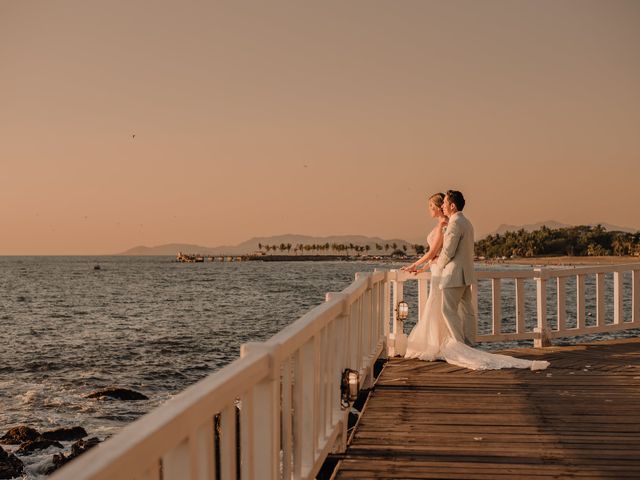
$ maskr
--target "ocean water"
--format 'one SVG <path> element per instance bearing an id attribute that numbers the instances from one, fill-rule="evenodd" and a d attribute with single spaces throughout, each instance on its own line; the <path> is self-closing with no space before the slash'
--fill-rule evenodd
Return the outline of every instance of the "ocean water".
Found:
<path id="1" fill-rule="evenodd" d="M 374 262 L 253 262 L 181 264 L 168 257 L 0 257 L 0 435 L 13 426 L 28 425 L 40 430 L 81 425 L 92 435 L 104 439 L 185 388 L 237 358 L 241 343 L 267 339 L 324 300 L 325 292 L 342 290 L 352 282 L 356 272 L 398 268 L 401 264 Z M 125 387 L 144 393 L 150 400 L 131 402 L 87 399 L 89 393 L 107 386 Z M 38 473 L 59 450 L 53 448 L 21 459 L 28 465 L 27 478 L 39 478 Z M 479 331 L 486 331 L 490 322 L 490 282 L 480 282 Z M 412 308 L 405 328 L 407 334 L 417 319 L 417 282 L 407 282 L 405 289 L 406 299 Z M 503 284 L 503 311 L 507 332 L 514 322 L 513 292 L 508 281 Z M 526 313 L 532 323 L 535 316 L 535 287 L 527 293 Z M 587 309 L 595 305 L 595 280 L 587 280 Z M 625 278 L 625 308 L 630 309 L 630 278 Z M 553 291 L 550 287 L 549 313 L 552 323 L 555 309 Z M 504 266 L 479 266 L 483 269 L 523 268 Z M 569 283 L 567 304 L 571 306 L 571 289 Z M 607 278 L 607 292 L 612 292 L 611 279 Z"/>

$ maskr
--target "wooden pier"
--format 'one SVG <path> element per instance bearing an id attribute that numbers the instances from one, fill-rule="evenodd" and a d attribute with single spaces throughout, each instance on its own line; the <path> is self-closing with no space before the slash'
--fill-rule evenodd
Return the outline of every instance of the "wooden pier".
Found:
<path id="1" fill-rule="evenodd" d="M 550 360 L 551 366 L 546 370 L 533 372 L 528 370 L 472 371 L 439 362 L 424 362 L 417 360 L 391 359 L 385 366 L 369 396 L 348 448 L 337 468 L 336 479 L 370 478 L 403 479 L 494 479 L 599 478 L 622 479 L 640 478 L 640 338 L 570 346 L 512 350 L 501 352 L 524 358 Z"/>

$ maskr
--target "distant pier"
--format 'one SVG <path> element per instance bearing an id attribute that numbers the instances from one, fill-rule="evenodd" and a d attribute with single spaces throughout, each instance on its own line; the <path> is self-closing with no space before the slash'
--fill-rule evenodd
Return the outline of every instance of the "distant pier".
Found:
<path id="1" fill-rule="evenodd" d="M 260 261 L 271 262 L 294 261 L 369 261 L 390 260 L 395 261 L 404 260 L 406 257 L 389 255 L 382 256 L 366 255 L 334 255 L 324 254 L 320 255 L 316 254 L 312 255 L 276 255 L 256 254 L 234 255 L 206 255 L 185 253 L 179 252 L 176 256 L 176 261 L 183 263 L 225 262 Z"/>
<path id="2" fill-rule="evenodd" d="M 190 254 L 186 254 L 179 252 L 176 257 L 176 262 L 187 263 L 193 263 L 216 262 L 236 262 L 252 260 L 253 255 L 210 255 Z"/>

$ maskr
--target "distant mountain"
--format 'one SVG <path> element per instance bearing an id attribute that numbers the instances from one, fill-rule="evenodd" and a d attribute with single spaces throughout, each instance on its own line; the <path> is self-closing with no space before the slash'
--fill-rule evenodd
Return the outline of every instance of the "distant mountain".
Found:
<path id="1" fill-rule="evenodd" d="M 500 234 L 501 236 L 508 231 L 516 231 L 523 229 L 528 232 L 538 230 L 544 226 L 551 229 L 566 228 L 574 226 L 572 225 L 559 222 L 552 220 L 547 220 L 549 221 L 539 222 L 534 224 L 518 225 L 501 224 L 496 230 L 484 236 Z M 624 227 L 601 222 L 600 224 L 608 231 L 618 231 L 632 233 L 636 232 L 640 229 L 629 227 Z M 599 223 L 587 224 L 590 226 L 595 226 Z"/>
<path id="2" fill-rule="evenodd" d="M 379 237 L 370 237 L 358 235 L 350 235 L 319 237 L 293 234 L 286 234 L 277 236 L 265 237 L 255 237 L 233 246 L 208 247 L 190 244 L 172 243 L 152 247 L 144 246 L 138 246 L 121 253 L 120 255 L 138 256 L 153 255 L 175 255 L 179 252 L 188 253 L 198 253 L 204 255 L 239 255 L 252 253 L 259 250 L 258 245 L 277 245 L 290 243 L 294 246 L 298 244 L 340 244 L 369 245 L 371 249 L 370 254 L 383 253 L 375 249 L 376 244 L 383 245 L 396 243 L 399 248 L 406 244 L 408 251 L 413 252 L 411 243 L 401 239 L 383 239 Z M 390 248 L 386 253 L 392 253 Z"/>

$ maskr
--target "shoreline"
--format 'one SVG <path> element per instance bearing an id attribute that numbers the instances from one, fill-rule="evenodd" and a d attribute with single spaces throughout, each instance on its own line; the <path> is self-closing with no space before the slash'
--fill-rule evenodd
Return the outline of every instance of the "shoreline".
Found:
<path id="1" fill-rule="evenodd" d="M 640 257 L 636 256 L 552 256 L 548 257 L 538 257 L 520 258 L 500 260 L 484 260 L 477 262 L 486 265 L 494 265 L 498 264 L 511 265 L 546 266 L 565 266 L 588 265 L 615 265 L 635 263 L 640 263 Z"/>

